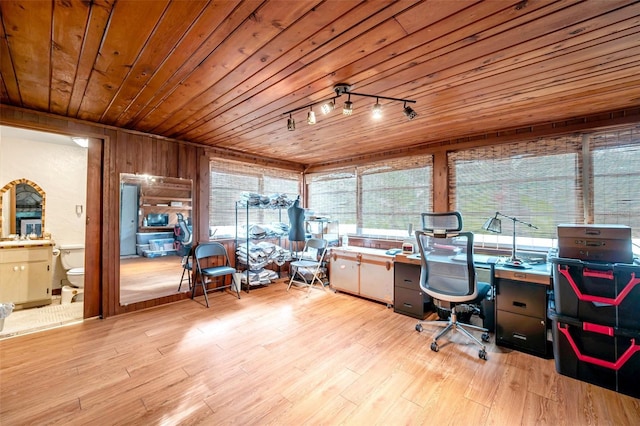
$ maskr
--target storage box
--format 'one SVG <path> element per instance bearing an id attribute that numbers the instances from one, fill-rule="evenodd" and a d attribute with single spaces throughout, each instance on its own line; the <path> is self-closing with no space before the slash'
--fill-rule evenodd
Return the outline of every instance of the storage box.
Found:
<path id="1" fill-rule="evenodd" d="M 143 257 L 153 258 L 162 257 L 160 256 L 176 255 L 176 251 L 174 250 L 147 250 L 143 251 Z"/>
<path id="2" fill-rule="evenodd" d="M 634 329 L 640 329 L 640 266 L 591 262 L 585 262 L 573 259 L 552 258 L 555 307 L 558 314 L 589 322 L 610 326 Z"/>
<path id="3" fill-rule="evenodd" d="M 136 233 L 136 239 L 137 244 L 149 244 L 151 239 L 164 239 L 173 238 L 173 232 L 150 232 L 148 233 Z"/>
<path id="4" fill-rule="evenodd" d="M 166 238 L 164 239 L 153 239 L 149 241 L 150 249 L 153 251 L 170 250 L 174 250 L 174 245 L 173 247 L 174 239 L 172 238 Z"/>
<path id="5" fill-rule="evenodd" d="M 146 250 L 150 250 L 150 245 L 148 244 L 136 244 L 136 252 L 138 256 L 142 256 L 144 251 Z"/>
<path id="6" fill-rule="evenodd" d="M 561 224 L 557 226 L 558 244 L 558 257 L 612 263 L 633 263 L 633 256 L 631 240 L 631 228 L 623 225 L 583 225 Z"/>
<path id="7" fill-rule="evenodd" d="M 625 330 L 582 322 L 576 319 L 559 315 L 550 306 L 549 317 L 552 321 L 553 349 L 556 369 L 558 373 L 635 397 L 640 399 L 640 388 L 637 383 L 640 372 L 640 331 Z"/>

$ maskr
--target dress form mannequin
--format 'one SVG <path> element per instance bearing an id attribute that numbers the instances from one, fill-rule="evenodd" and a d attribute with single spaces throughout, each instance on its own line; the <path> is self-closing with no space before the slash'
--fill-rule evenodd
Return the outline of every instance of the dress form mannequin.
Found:
<path id="1" fill-rule="evenodd" d="M 294 202 L 292 206 L 288 208 L 288 215 L 290 223 L 289 235 L 289 239 L 292 249 L 294 246 L 294 242 L 296 242 L 295 247 L 297 252 L 298 242 L 305 242 L 304 215 L 304 209 L 299 206 L 299 196 Z"/>

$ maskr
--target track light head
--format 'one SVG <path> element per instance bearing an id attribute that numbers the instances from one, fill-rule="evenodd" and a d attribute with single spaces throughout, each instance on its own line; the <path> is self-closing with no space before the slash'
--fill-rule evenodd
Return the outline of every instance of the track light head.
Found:
<path id="1" fill-rule="evenodd" d="M 307 119 L 307 123 L 310 125 L 316 124 L 316 119 L 315 114 L 313 110 L 311 110 L 308 112 Z"/>
<path id="2" fill-rule="evenodd" d="M 287 127 L 288 131 L 294 131 L 295 129 L 295 120 L 293 119 L 291 113 L 287 121 Z"/>
<path id="3" fill-rule="evenodd" d="M 379 104 L 378 99 L 377 97 L 376 100 L 376 105 L 375 103 L 372 109 L 372 115 L 374 119 L 380 119 L 382 116 L 382 106 Z"/>
<path id="4" fill-rule="evenodd" d="M 335 104 L 334 99 L 328 101 L 321 105 L 321 109 L 324 115 L 326 115 L 333 111 L 335 108 Z"/>
<path id="5" fill-rule="evenodd" d="M 409 120 L 413 120 L 418 114 L 410 107 L 406 105 L 406 102 L 405 102 L 403 111 L 405 115 Z"/>
<path id="6" fill-rule="evenodd" d="M 346 101 L 343 108 L 343 115 L 352 115 L 353 111 L 353 103 L 350 101 Z"/>
<path id="7" fill-rule="evenodd" d="M 353 104 L 350 100 L 350 95 L 349 93 L 348 99 L 345 103 L 343 109 L 343 115 L 352 115 L 353 111 Z"/>

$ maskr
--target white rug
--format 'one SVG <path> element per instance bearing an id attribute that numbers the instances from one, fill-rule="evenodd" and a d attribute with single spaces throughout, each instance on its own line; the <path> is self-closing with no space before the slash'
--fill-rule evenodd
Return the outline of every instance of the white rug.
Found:
<path id="1" fill-rule="evenodd" d="M 68 304 L 54 304 L 38 308 L 13 311 L 8 317 L 4 319 L 4 325 L 0 331 L 0 339 L 17 335 L 24 334 L 45 329 L 82 321 L 83 317 L 83 302 L 75 302 Z"/>

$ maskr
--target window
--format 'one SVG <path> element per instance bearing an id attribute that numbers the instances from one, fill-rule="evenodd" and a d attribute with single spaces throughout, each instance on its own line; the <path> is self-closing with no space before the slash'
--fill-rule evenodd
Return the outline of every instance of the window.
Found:
<path id="1" fill-rule="evenodd" d="M 481 234 L 475 239 L 486 244 L 511 245 L 513 221 L 503 218 L 503 232 L 499 237 L 481 229 L 484 221 L 498 212 L 532 224 L 537 228 L 517 223 L 518 247 L 545 248 L 553 246 L 558 223 L 617 223 L 632 226 L 637 234 L 640 230 L 639 216 L 640 210 L 640 173 L 635 165 L 640 161 L 640 140 L 637 129 L 621 132 L 595 133 L 587 135 L 576 135 L 469 149 L 448 153 L 450 207 L 463 213 L 465 229 Z"/>
<path id="2" fill-rule="evenodd" d="M 209 221 L 210 233 L 219 236 L 234 236 L 236 223 L 236 202 L 241 200 L 244 193 L 255 193 L 263 195 L 286 194 L 288 198 L 294 199 L 299 195 L 300 181 L 300 174 L 295 172 L 223 160 L 213 160 L 210 164 L 210 180 Z M 288 222 L 286 216 L 281 216 L 282 212 L 276 209 L 259 209 L 252 213 L 251 218 L 252 222 L 268 223 L 281 221 Z M 241 225 L 247 223 L 244 210 L 238 213 L 242 215 L 238 220 Z"/>
<path id="3" fill-rule="evenodd" d="M 596 133 L 589 138 L 590 143 L 589 148 L 592 153 L 592 162 L 593 214 L 593 223 L 614 224 L 621 224 L 631 226 L 634 237 L 640 239 L 640 132 L 638 128 L 620 131 Z"/>
<path id="4" fill-rule="evenodd" d="M 359 235 L 405 237 L 410 224 L 416 225 L 420 222 L 420 213 L 432 210 L 432 156 L 414 156 L 407 158 L 373 163 L 363 166 L 324 173 L 311 174 L 306 177 L 309 187 L 309 208 L 317 214 L 328 216 L 339 221 L 341 234 L 345 232 Z"/>

